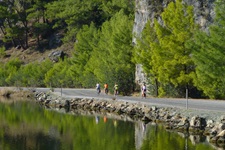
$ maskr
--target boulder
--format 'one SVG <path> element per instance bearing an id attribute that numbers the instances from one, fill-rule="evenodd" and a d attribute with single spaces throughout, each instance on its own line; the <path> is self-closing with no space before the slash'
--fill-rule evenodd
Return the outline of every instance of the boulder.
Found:
<path id="1" fill-rule="evenodd" d="M 50 59 L 51 60 L 54 62 L 58 62 L 61 58 L 63 60 L 66 55 L 66 53 L 65 53 L 61 50 L 57 51 L 55 51 L 51 52 L 48 56 Z"/>

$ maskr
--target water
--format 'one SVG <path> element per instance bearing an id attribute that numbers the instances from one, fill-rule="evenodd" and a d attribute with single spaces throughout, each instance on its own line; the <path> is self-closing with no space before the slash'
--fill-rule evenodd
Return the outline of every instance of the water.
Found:
<path id="1" fill-rule="evenodd" d="M 151 124 L 144 125 L 141 121 L 137 122 L 126 121 L 126 117 L 122 120 L 113 119 L 108 116 L 87 116 L 75 115 L 74 112 L 62 113 L 65 110 L 59 110 L 59 112 L 48 110 L 43 108 L 36 103 L 25 101 L 16 102 L 12 101 L 5 103 L 0 103 L 0 150 L 211 150 L 215 148 L 207 143 L 205 137 L 192 137 L 184 138 L 182 134 L 166 131 L 161 125 Z M 190 140 L 192 138 L 199 138 L 198 142 L 196 143 Z"/>

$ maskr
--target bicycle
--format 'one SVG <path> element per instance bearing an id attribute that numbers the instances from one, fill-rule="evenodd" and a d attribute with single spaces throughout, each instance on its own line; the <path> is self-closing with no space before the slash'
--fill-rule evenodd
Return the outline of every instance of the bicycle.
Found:
<path id="1" fill-rule="evenodd" d="M 104 91 L 107 96 L 108 94 L 108 84 L 106 82 L 104 85 Z"/>
<path id="2" fill-rule="evenodd" d="M 146 98 L 146 90 L 145 90 L 143 91 L 142 92 L 142 99 L 143 97 Z"/>
<path id="3" fill-rule="evenodd" d="M 101 91 L 100 88 L 97 88 L 97 95 L 100 95 Z"/>
<path id="4" fill-rule="evenodd" d="M 108 95 L 108 88 L 105 89 L 105 94 Z"/>
<path id="5" fill-rule="evenodd" d="M 118 90 L 115 90 L 114 92 L 114 96 L 117 97 L 118 93 Z"/>

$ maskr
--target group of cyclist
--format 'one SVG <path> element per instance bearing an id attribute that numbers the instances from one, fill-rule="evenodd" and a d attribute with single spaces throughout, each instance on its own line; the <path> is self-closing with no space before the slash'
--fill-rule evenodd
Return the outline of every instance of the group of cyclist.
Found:
<path id="1" fill-rule="evenodd" d="M 114 96 L 118 95 L 118 85 L 116 82 L 113 89 L 114 89 Z M 108 94 L 108 85 L 106 82 L 104 85 L 104 92 L 107 96 Z M 97 93 L 100 94 L 101 90 L 99 82 L 98 84 L 97 82 L 96 87 Z"/>
<path id="2" fill-rule="evenodd" d="M 146 96 L 147 88 L 145 83 L 144 82 L 141 88 L 142 94 L 142 98 L 146 98 Z M 118 85 L 116 82 L 113 88 L 114 90 L 114 96 L 118 95 Z M 108 94 L 108 85 L 106 82 L 104 85 L 104 92 L 107 96 Z M 98 84 L 97 82 L 96 87 L 97 91 L 98 95 L 99 95 L 101 91 L 100 86 L 99 82 Z"/>

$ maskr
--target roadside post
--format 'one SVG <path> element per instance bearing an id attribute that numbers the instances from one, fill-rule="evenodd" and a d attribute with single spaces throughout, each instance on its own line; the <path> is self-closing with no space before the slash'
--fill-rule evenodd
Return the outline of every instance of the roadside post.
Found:
<path id="1" fill-rule="evenodd" d="M 186 109 L 188 109 L 188 88 L 186 88 Z"/>
<path id="2" fill-rule="evenodd" d="M 61 98 L 62 96 L 62 84 L 61 86 Z"/>

